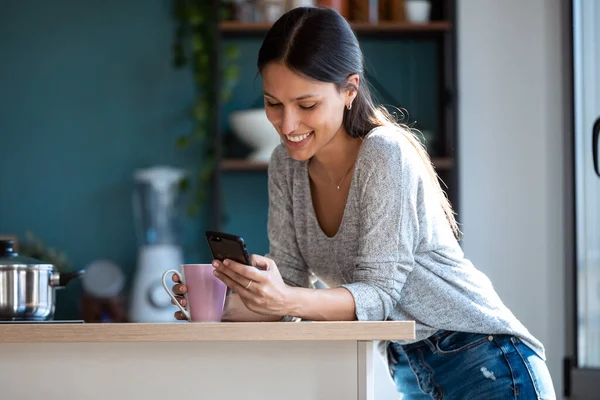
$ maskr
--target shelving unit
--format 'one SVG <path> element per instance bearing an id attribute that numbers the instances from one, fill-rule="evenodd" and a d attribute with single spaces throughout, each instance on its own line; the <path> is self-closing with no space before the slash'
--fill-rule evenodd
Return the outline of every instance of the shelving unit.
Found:
<path id="1" fill-rule="evenodd" d="M 220 169 L 223 171 L 266 171 L 268 167 L 268 163 L 254 161 L 242 159 L 223 159 L 220 163 Z M 446 157 L 444 158 L 433 158 L 432 161 L 436 170 L 441 171 L 451 170 L 454 165 L 454 158 Z"/>
<path id="2" fill-rule="evenodd" d="M 457 122 L 456 81 L 456 39 L 455 14 L 456 0 L 443 0 L 439 2 L 433 2 L 431 22 L 422 24 L 406 22 L 382 21 L 376 24 L 357 22 L 350 22 L 359 39 L 363 38 L 387 40 L 412 40 L 424 39 L 435 43 L 437 52 L 436 79 L 438 83 L 436 89 L 438 101 L 435 108 L 438 129 L 436 133 L 437 141 L 435 155 L 432 160 L 455 211 L 459 211 L 458 185 Z M 248 23 L 233 21 L 220 21 L 218 40 L 245 38 L 253 38 L 258 41 L 266 34 L 271 25 L 270 23 Z M 221 173 L 237 172 L 258 173 L 266 173 L 267 164 L 241 159 L 224 158 L 219 154 L 219 169 Z M 220 142 L 218 151 L 222 151 Z M 220 205 L 215 209 L 220 212 Z M 217 178 L 218 184 L 221 178 Z"/>

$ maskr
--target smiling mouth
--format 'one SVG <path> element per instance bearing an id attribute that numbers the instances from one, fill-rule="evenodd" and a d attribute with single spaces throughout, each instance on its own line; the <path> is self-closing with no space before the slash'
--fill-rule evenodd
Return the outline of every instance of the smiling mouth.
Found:
<path id="1" fill-rule="evenodd" d="M 315 132 L 313 131 L 307 133 L 299 135 L 285 135 L 286 143 L 291 146 L 293 147 L 297 147 L 302 145 L 308 141 L 312 136 Z"/>

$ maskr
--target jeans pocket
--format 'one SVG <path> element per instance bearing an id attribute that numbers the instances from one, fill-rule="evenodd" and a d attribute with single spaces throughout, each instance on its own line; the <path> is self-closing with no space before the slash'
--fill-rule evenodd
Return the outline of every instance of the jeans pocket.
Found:
<path id="1" fill-rule="evenodd" d="M 438 354 L 443 355 L 451 355 L 467 351 L 485 343 L 489 342 L 488 335 L 466 332 L 450 332 L 450 333 L 441 337 L 435 344 L 436 349 Z"/>
<path id="2" fill-rule="evenodd" d="M 546 364 L 540 357 L 517 337 L 511 337 L 511 341 L 517 353 L 522 360 L 527 370 L 529 376 L 532 381 L 538 400 L 556 400 L 556 396 L 551 377 Z"/>

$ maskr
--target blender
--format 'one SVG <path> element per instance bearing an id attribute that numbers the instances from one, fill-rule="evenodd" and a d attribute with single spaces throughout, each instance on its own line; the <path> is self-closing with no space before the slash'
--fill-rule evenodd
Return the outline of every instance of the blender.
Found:
<path id="1" fill-rule="evenodd" d="M 137 267 L 132 287 L 129 319 L 133 322 L 175 322 L 174 314 L 175 310 L 168 295 L 163 288 L 161 279 L 163 272 L 169 269 L 178 269 L 183 262 L 183 251 L 180 243 L 179 224 L 180 209 L 179 202 L 179 183 L 186 173 L 181 170 L 164 166 L 157 166 L 134 171 L 135 186 L 133 200 L 134 219 L 138 244 L 138 256 Z"/>

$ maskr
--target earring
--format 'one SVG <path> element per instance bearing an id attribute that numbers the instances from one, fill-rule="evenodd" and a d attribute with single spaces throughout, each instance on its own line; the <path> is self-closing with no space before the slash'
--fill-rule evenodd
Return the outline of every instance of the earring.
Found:
<path id="1" fill-rule="evenodd" d="M 352 106 L 352 103 L 349 103 L 347 106 L 347 110 L 351 110 Z"/>

